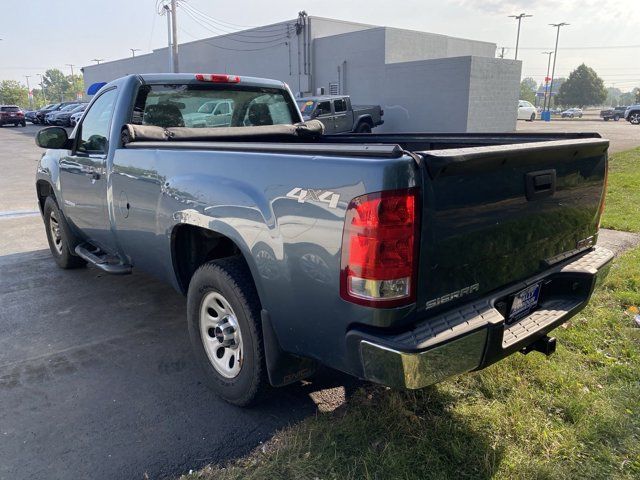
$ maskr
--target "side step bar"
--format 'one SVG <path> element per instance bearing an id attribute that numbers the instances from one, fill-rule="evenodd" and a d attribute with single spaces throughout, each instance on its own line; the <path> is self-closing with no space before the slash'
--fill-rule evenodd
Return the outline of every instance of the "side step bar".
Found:
<path id="1" fill-rule="evenodd" d="M 76 246 L 75 251 L 76 255 L 77 255 L 98 268 L 110 274 L 120 275 L 129 274 L 132 272 L 132 266 L 128 264 L 124 264 L 115 257 L 109 255 L 92 245 L 87 243 L 84 243 Z"/>

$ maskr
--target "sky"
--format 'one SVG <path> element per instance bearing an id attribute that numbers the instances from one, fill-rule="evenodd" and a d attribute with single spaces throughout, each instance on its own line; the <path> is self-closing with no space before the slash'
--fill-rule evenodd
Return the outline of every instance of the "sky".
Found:
<path id="1" fill-rule="evenodd" d="M 505 58 L 514 58 L 517 22 L 508 16 L 525 12 L 534 16 L 522 21 L 518 58 L 523 61 L 522 74 L 541 83 L 546 73 L 548 57 L 541 52 L 554 49 L 556 31 L 549 23 L 571 23 L 561 29 L 555 77 L 565 76 L 583 62 L 597 71 L 607 85 L 627 91 L 640 84 L 640 38 L 638 34 L 640 0 L 294 0 L 184 0 L 193 7 L 216 19 L 233 24 L 257 26 L 295 18 L 301 9 L 312 15 L 423 31 L 492 42 L 505 49 Z M 139 55 L 167 44 L 166 19 L 156 13 L 156 0 L 0 0 L 0 79 L 12 79 L 25 82 L 24 75 L 31 75 L 32 86 L 37 75 L 54 66 L 69 74 L 73 63 L 76 73 L 81 66 L 92 64 L 92 59 L 114 60 L 131 55 L 130 48 L 140 49 Z M 179 9 L 179 43 L 214 35 Z"/>

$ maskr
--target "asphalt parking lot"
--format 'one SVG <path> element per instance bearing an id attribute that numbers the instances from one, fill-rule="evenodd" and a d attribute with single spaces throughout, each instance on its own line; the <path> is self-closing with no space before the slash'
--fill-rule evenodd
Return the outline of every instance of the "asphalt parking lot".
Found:
<path id="1" fill-rule="evenodd" d="M 0 309 L 0 480 L 40 479 L 115 479 L 170 478 L 212 462 L 223 462 L 244 455 L 282 427 L 343 401 L 345 378 L 331 374 L 308 384 L 279 389 L 270 399 L 255 409 L 240 409 L 219 401 L 201 382 L 202 377 L 191 357 L 186 327 L 184 298 L 167 286 L 141 273 L 122 277 L 108 276 L 93 268 L 70 271 L 59 270 L 51 258 L 37 207 L 33 185 L 36 161 L 41 153 L 32 140 L 38 128 L 30 125 L 25 128 L 0 127 Z"/>
<path id="2" fill-rule="evenodd" d="M 580 119 L 554 119 L 550 122 L 546 122 L 538 120 L 532 122 L 522 121 L 517 121 L 517 131 L 527 132 L 528 131 L 551 132 L 598 132 L 602 137 L 610 139 L 610 154 L 640 146 L 640 126 L 631 124 L 623 120 L 617 122 L 611 121 L 606 122 L 591 113 Z"/>
<path id="3" fill-rule="evenodd" d="M 51 258 L 37 207 L 33 183 L 36 161 L 41 153 L 32 140 L 39 127 L 30 125 L 25 128 L 0 127 L 0 313 L 0 480 L 89 478 L 94 479 L 116 479 L 169 478 L 212 462 L 220 463 L 242 456 L 273 435 L 276 430 L 341 402 L 354 381 L 332 374 L 311 383 L 280 389 L 265 403 L 254 409 L 238 409 L 220 401 L 201 383 L 202 376 L 192 360 L 185 325 L 185 299 L 167 286 L 141 273 L 123 277 L 112 277 L 92 268 L 70 271 L 59 270 Z M 518 130 L 597 131 L 611 140 L 612 152 L 640 145 L 640 128 L 623 122 L 577 121 L 518 123 Z"/>

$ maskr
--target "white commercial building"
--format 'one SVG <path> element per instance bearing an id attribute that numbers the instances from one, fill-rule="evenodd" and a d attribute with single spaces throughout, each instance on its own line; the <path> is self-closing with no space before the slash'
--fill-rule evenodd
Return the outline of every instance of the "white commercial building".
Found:
<path id="1" fill-rule="evenodd" d="M 376 26 L 310 16 L 301 16 L 297 19 L 262 27 L 180 44 L 179 49 L 179 67 L 181 72 L 223 73 L 272 78 L 285 81 L 295 93 L 302 95 L 325 93 L 350 95 L 354 104 L 380 104 L 384 110 L 384 124 L 375 130 L 379 132 L 419 131 L 430 132 L 454 132 L 515 131 L 521 62 L 495 58 L 496 44 L 416 31 Z M 85 85 L 110 80 L 127 74 L 171 71 L 168 48 L 160 48 L 149 54 L 83 67 Z"/>

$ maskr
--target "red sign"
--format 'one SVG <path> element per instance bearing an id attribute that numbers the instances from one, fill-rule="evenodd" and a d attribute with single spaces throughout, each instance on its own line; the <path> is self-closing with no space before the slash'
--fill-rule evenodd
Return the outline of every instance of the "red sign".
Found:
<path id="1" fill-rule="evenodd" d="M 551 77 L 545 77 L 545 83 L 547 83 L 551 81 L 552 80 Z"/>

